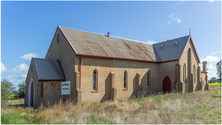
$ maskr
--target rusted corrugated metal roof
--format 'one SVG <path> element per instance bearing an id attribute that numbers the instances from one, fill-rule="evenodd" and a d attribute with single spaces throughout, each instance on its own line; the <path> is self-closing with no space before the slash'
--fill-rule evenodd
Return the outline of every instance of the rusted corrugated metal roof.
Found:
<path id="1" fill-rule="evenodd" d="M 63 74 L 63 72 L 58 61 L 56 60 L 46 59 L 32 58 L 33 64 L 36 71 L 36 73 L 39 81 L 40 80 L 65 80 L 65 78 Z"/>
<path id="2" fill-rule="evenodd" d="M 111 37 L 113 36 L 108 37 L 104 35 L 93 33 L 77 30 L 63 27 L 59 26 L 59 27 L 72 46 L 75 51 L 76 51 L 77 55 L 80 54 L 90 55 L 108 57 L 112 57 L 130 59 L 140 60 L 153 61 L 160 61 L 154 53 L 154 50 L 152 45 L 144 43 L 131 40 L 123 39 L 124 38 Z"/>
<path id="3" fill-rule="evenodd" d="M 179 60 L 188 40 L 190 37 L 189 35 L 171 40 L 166 41 L 151 45 L 152 44 L 148 44 L 141 42 L 120 38 L 110 36 L 108 37 L 104 35 L 88 32 L 73 29 L 59 26 L 60 29 L 66 38 L 73 48 L 73 49 L 77 55 L 85 55 L 97 57 L 104 57 L 108 58 L 140 60 L 155 62 L 161 62 L 173 60 Z M 161 45 L 163 46 L 161 49 Z"/>

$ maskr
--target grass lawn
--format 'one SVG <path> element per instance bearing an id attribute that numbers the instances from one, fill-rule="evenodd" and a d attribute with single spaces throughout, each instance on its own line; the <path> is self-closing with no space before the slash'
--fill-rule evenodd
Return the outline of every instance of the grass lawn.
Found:
<path id="1" fill-rule="evenodd" d="M 115 101 L 117 102 L 108 101 L 101 103 L 86 103 L 79 105 L 74 105 L 68 102 L 62 105 L 56 104 L 53 106 L 46 107 L 42 106 L 36 109 L 29 107 L 24 108 L 19 106 L 11 106 L 14 105 L 20 105 L 23 101 L 16 100 L 11 100 L 7 103 L 12 105 L 1 109 L 1 123 L 4 124 L 70 124 L 75 124 L 79 123 L 90 124 L 152 124 L 221 124 L 221 88 L 213 88 L 208 91 L 203 92 L 199 91 L 182 95 L 178 93 L 174 93 L 162 95 L 150 96 L 139 98 L 123 100 Z"/>
<path id="2" fill-rule="evenodd" d="M 20 106 L 24 105 L 24 99 L 18 99 L 14 100 L 9 100 L 7 101 L 7 105 L 12 106 Z"/>

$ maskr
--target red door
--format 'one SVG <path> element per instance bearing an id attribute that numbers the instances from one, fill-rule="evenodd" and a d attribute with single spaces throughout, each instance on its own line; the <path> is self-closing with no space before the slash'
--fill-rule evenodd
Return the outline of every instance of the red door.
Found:
<path id="1" fill-rule="evenodd" d="M 171 92 L 171 81 L 169 77 L 167 76 L 166 76 L 163 81 L 163 93 L 167 93 L 166 92 L 168 93 Z"/>
<path id="2" fill-rule="evenodd" d="M 31 86 L 31 92 L 30 101 L 30 105 L 33 106 L 33 102 L 34 90 L 34 86 L 32 81 Z"/>

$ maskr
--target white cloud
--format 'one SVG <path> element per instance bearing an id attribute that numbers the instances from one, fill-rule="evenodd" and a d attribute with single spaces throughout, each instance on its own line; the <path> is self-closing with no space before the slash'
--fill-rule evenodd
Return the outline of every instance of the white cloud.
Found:
<path id="1" fill-rule="evenodd" d="M 153 44 L 154 44 L 158 42 L 150 40 L 144 43 Z"/>
<path id="2" fill-rule="evenodd" d="M 22 59 L 27 60 L 31 60 L 32 57 L 38 57 L 39 55 L 35 53 L 29 53 L 19 57 Z"/>
<path id="3" fill-rule="evenodd" d="M 221 51 L 215 51 L 210 53 L 212 54 L 210 55 L 214 55 L 218 53 L 221 53 Z"/>
<path id="4" fill-rule="evenodd" d="M 170 18 L 171 18 L 175 16 L 175 15 L 179 15 L 176 13 L 171 13 L 171 14 L 167 16 Z"/>
<path id="5" fill-rule="evenodd" d="M 215 56 L 208 55 L 206 58 L 201 58 L 201 62 L 206 61 L 209 63 L 218 62 L 219 61 L 219 57 Z"/>
<path id="6" fill-rule="evenodd" d="M 208 80 L 209 80 L 213 77 L 219 78 L 218 77 L 216 73 L 216 71 L 212 70 L 208 70 Z"/>
<path id="7" fill-rule="evenodd" d="M 168 15 L 168 17 L 170 18 L 174 15 L 172 14 Z"/>
<path id="8" fill-rule="evenodd" d="M 22 74 L 22 75 L 17 78 L 19 79 L 25 79 L 27 75 L 28 74 Z"/>
<path id="9" fill-rule="evenodd" d="M 173 13 L 169 15 L 168 14 L 168 18 L 173 21 L 175 21 L 179 23 L 183 22 L 182 21 L 182 19 L 178 18 L 177 14 L 178 15 L 180 14 L 177 13 Z M 168 21 L 167 24 L 170 24 L 170 21 Z"/>
<path id="10" fill-rule="evenodd" d="M 14 68 L 8 71 L 10 72 L 7 73 L 11 74 L 16 73 L 21 73 L 26 74 L 28 72 L 29 66 L 23 63 L 19 65 L 18 65 Z"/>
<path id="11" fill-rule="evenodd" d="M 216 77 L 217 79 L 217 73 L 216 75 L 217 72 L 216 67 L 216 63 L 207 63 L 207 69 L 208 75 L 208 79 L 209 81 L 212 77 Z M 201 72 L 202 70 L 202 63 L 201 65 Z"/>
<path id="12" fill-rule="evenodd" d="M 177 21 L 179 23 L 181 23 L 182 20 L 178 18 Z"/>
<path id="13" fill-rule="evenodd" d="M 21 83 L 21 79 L 23 82 L 26 77 L 28 72 L 29 66 L 23 63 L 19 64 L 21 65 L 18 65 L 12 69 L 8 70 L 6 78 L 7 79 L 11 82 L 15 82 L 14 84 L 18 83 L 19 80 Z"/>
<path id="14" fill-rule="evenodd" d="M 212 63 L 207 66 L 208 68 L 208 70 L 214 70 L 215 69 L 216 71 L 216 63 L 214 66 Z"/>
<path id="15" fill-rule="evenodd" d="M 7 70 L 7 69 L 3 63 L 1 61 L 1 72 L 3 72 Z"/>
<path id="16" fill-rule="evenodd" d="M 10 82 L 14 82 L 14 76 L 11 74 L 10 74 L 6 76 L 6 79 L 10 81 Z"/>
<path id="17" fill-rule="evenodd" d="M 212 3 L 216 0 L 209 0 L 210 3 Z"/>
<path id="18" fill-rule="evenodd" d="M 208 62 L 207 65 L 208 78 L 209 80 L 213 77 L 214 77 L 218 78 L 217 74 L 215 73 L 217 73 L 217 69 L 216 64 L 220 59 L 217 55 L 216 57 L 215 54 L 220 53 L 222 52 L 220 51 L 215 51 L 210 53 L 212 54 L 205 57 L 206 58 L 201 58 L 201 62 L 206 61 Z M 202 64 L 200 65 L 201 67 L 201 72 L 202 70 Z"/>

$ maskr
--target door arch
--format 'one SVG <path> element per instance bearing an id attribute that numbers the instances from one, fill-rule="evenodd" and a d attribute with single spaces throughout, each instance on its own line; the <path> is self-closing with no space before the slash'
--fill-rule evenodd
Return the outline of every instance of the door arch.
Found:
<path id="1" fill-rule="evenodd" d="M 163 93 L 170 93 L 171 91 L 171 81 L 169 77 L 167 76 L 166 75 L 163 81 Z"/>
<path id="2" fill-rule="evenodd" d="M 35 98 L 34 99 L 35 95 L 34 90 L 35 87 L 33 79 L 31 78 L 29 83 L 29 87 L 28 100 L 28 105 L 33 106 L 34 106 Z"/>

